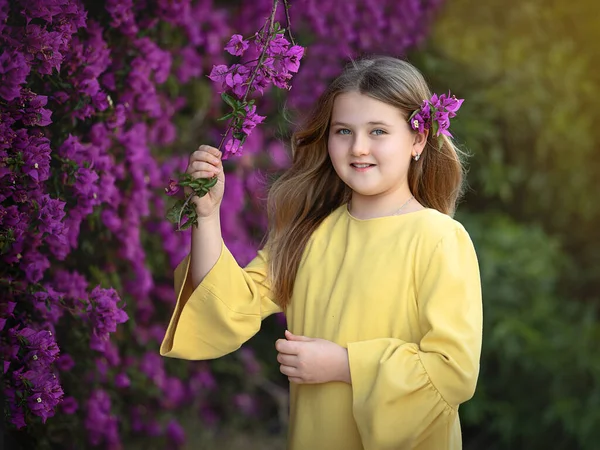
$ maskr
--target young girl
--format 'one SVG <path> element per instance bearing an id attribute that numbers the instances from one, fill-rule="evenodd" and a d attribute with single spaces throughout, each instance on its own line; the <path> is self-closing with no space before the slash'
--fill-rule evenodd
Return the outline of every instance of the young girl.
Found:
<path id="1" fill-rule="evenodd" d="M 478 264 L 472 242 L 462 225 L 451 218 L 462 190 L 463 172 L 458 153 L 448 136 L 434 137 L 432 122 L 426 120 L 430 92 L 421 74 L 409 63 L 387 56 L 353 62 L 320 98 L 305 127 L 293 136 L 293 165 L 270 189 L 268 209 L 270 225 L 266 247 L 242 270 L 223 243 L 219 223 L 219 210 L 225 183 L 219 150 L 204 145 L 191 155 L 187 172 L 196 177 L 218 177 L 218 183 L 205 197 L 194 199 L 200 222 L 193 232 L 191 253 L 174 272 L 178 301 L 159 353 L 164 356 L 194 360 L 216 358 L 234 351 L 260 330 L 262 318 L 284 310 L 290 330 L 276 344 L 281 372 L 290 378 L 291 411 L 288 449 L 297 450 L 441 450 L 462 448 L 458 406 L 473 396 L 478 374 L 482 332 L 482 305 Z"/>

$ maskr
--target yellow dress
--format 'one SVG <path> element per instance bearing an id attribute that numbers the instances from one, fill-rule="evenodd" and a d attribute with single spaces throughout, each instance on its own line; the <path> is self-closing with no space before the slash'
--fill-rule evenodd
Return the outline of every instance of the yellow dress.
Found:
<path id="1" fill-rule="evenodd" d="M 290 423 L 288 446 L 289 450 L 456 450 L 462 448 L 458 406 L 472 397 L 478 376 L 482 334 L 482 304 L 478 262 L 470 237 L 460 223 L 431 208 L 407 214 L 363 220 L 353 217 L 343 205 L 333 212 L 312 235 L 304 252 L 287 315 L 288 327 L 293 334 L 326 339 L 348 348 L 352 384 L 337 383 L 290 385 Z M 175 271 L 175 284 L 178 301 L 160 350 L 162 356 L 194 360 L 216 358 L 234 351 L 259 331 L 262 318 L 279 311 L 266 278 L 266 255 L 262 250 L 245 269 L 240 268 L 224 244 L 220 258 L 195 291 L 188 276 L 189 256 Z"/>

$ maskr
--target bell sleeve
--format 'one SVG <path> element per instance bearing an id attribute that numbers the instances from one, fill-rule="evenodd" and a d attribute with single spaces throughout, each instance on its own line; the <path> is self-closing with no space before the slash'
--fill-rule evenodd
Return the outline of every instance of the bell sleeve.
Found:
<path id="1" fill-rule="evenodd" d="M 349 343 L 348 350 L 353 396 L 353 412 L 365 450 L 408 449 L 427 439 L 431 431 L 445 426 L 449 434 L 457 417 L 458 406 L 473 396 L 478 375 L 482 338 L 482 301 L 479 269 L 474 247 L 467 232 L 461 227 L 442 238 L 433 252 L 428 265 L 415 271 L 419 323 L 422 339 L 418 342 L 407 342 L 400 339 L 386 338 Z"/>
<path id="2" fill-rule="evenodd" d="M 236 350 L 259 331 L 262 319 L 281 310 L 273 299 L 273 294 L 267 281 L 267 264 L 265 252 L 261 250 L 253 261 L 244 268 L 240 267 L 224 243 L 219 259 L 200 284 L 194 290 L 189 272 L 190 258 L 189 254 L 175 270 L 175 291 L 177 295 L 177 302 L 160 349 L 161 356 L 192 360 L 214 359 L 232 352 Z"/>

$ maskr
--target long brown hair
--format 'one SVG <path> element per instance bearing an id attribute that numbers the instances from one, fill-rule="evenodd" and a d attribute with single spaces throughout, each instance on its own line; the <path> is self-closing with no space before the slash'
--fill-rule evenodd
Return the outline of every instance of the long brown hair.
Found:
<path id="1" fill-rule="evenodd" d="M 304 125 L 292 137 L 292 165 L 271 187 L 268 199 L 269 232 L 266 246 L 269 262 L 268 274 L 278 303 L 284 308 L 288 306 L 292 296 L 294 283 L 304 250 L 311 235 L 323 220 L 337 208 L 350 200 L 351 191 L 336 173 L 329 157 L 327 146 L 331 115 L 336 95 L 347 92 L 358 92 L 401 109 L 407 120 L 411 113 L 420 107 L 423 100 L 431 98 L 431 92 L 421 73 L 408 62 L 390 57 L 374 57 L 351 62 L 339 77 L 335 79 L 320 97 Z M 450 139 L 444 136 L 442 148 L 438 147 L 437 139 L 430 134 L 420 160 L 412 160 L 408 173 L 408 181 L 411 192 L 422 205 L 452 216 L 458 199 L 463 191 L 463 167 L 459 152 Z"/>

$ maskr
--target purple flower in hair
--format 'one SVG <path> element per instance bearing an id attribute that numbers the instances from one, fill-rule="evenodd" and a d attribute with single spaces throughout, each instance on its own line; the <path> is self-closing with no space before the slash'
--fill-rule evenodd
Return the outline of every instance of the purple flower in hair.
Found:
<path id="1" fill-rule="evenodd" d="M 430 100 L 424 100 L 420 108 L 412 113 L 409 119 L 409 123 L 412 129 L 420 133 L 425 130 L 432 129 L 433 135 L 438 138 L 443 135 L 452 137 L 452 134 L 448 131 L 450 124 L 450 119 L 456 116 L 456 113 L 464 101 L 464 99 L 458 99 L 449 93 L 440 95 L 433 94 Z M 442 141 L 438 139 L 441 147 Z"/>

